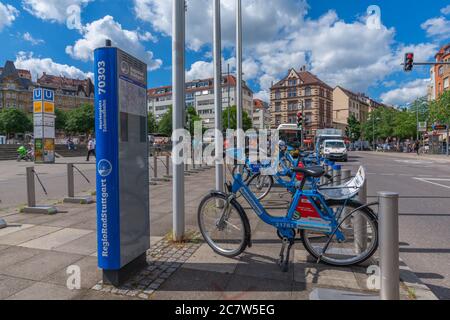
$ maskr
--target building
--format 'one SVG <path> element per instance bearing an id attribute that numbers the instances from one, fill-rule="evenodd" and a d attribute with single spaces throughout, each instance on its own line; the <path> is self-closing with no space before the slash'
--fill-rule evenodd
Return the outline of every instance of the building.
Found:
<path id="1" fill-rule="evenodd" d="M 12 61 L 7 61 L 4 67 L 0 69 L 0 110 L 7 108 L 16 108 L 28 112 L 32 112 L 32 94 L 34 87 L 34 85 L 31 79 L 31 75 L 30 71 L 17 69 Z"/>
<path id="2" fill-rule="evenodd" d="M 263 129 L 270 129 L 271 125 L 271 120 L 270 109 L 269 104 L 259 99 L 254 99 L 253 104 L 253 128 L 262 130 Z"/>
<path id="3" fill-rule="evenodd" d="M 429 88 L 430 88 L 429 99 L 434 100 L 438 98 L 442 95 L 444 91 L 450 90 L 450 65 L 435 65 L 431 71 L 431 75 L 432 83 Z M 448 45 L 443 46 L 435 56 L 436 62 L 450 62 L 450 44 L 446 44 Z"/>
<path id="4" fill-rule="evenodd" d="M 198 114 L 202 119 L 204 128 L 214 128 L 215 124 L 214 87 L 214 79 L 208 79 L 190 81 L 186 83 L 186 106 L 195 108 Z M 173 104 L 172 99 L 172 86 L 163 86 L 165 87 L 152 88 L 148 90 L 148 110 L 153 113 L 158 121 L 164 116 Z M 237 82 L 235 76 L 229 75 L 222 78 L 222 88 L 223 110 L 236 105 L 237 97 L 236 86 Z M 252 118 L 253 112 L 253 92 L 244 81 L 243 86 L 243 108 Z"/>
<path id="5" fill-rule="evenodd" d="M 305 114 L 303 116 L 306 123 L 305 130 L 306 137 L 310 137 L 315 136 L 317 129 L 331 128 L 333 124 L 333 89 L 328 85 L 310 72 L 306 71 L 306 67 L 303 67 L 299 72 L 294 69 L 289 70 L 288 75 L 283 79 L 271 87 L 271 101 L 270 105 L 271 111 L 271 127 L 275 129 L 282 124 L 293 124 L 297 123 L 297 113 L 303 109 Z"/>
<path id="6" fill-rule="evenodd" d="M 55 92 L 55 104 L 56 108 L 67 111 L 81 106 L 85 104 L 94 105 L 94 85 L 90 78 L 83 80 L 67 78 L 62 76 L 57 76 L 49 75 L 45 73 L 39 78 L 38 78 L 36 86 L 56 91 Z"/>
<path id="7" fill-rule="evenodd" d="M 334 125 L 337 129 L 341 129 L 345 130 L 348 125 L 348 119 L 353 116 L 361 123 L 367 122 L 371 108 L 375 106 L 375 102 L 372 103 L 370 98 L 369 98 L 363 94 L 358 93 L 358 94 L 351 92 L 351 91 L 337 85 L 333 92 L 333 119 Z"/>

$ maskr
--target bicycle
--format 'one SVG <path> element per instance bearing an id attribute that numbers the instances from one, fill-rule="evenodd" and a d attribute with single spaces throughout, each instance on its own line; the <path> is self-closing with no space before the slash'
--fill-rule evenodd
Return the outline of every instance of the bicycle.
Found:
<path id="1" fill-rule="evenodd" d="M 289 209 L 285 217 L 275 217 L 269 214 L 244 181 L 241 174 L 237 173 L 234 177 L 234 182 L 226 184 L 228 193 L 212 191 L 201 201 L 198 211 L 198 223 L 202 236 L 215 253 L 225 257 L 233 258 L 242 254 L 247 248 L 252 246 L 250 223 L 247 214 L 236 198 L 239 192 L 261 220 L 274 227 L 283 239 L 278 263 L 284 272 L 288 271 L 291 249 L 297 240 L 295 237 L 298 230 L 301 235 L 301 240 L 305 248 L 317 261 L 334 266 L 350 266 L 359 264 L 370 258 L 376 251 L 378 247 L 378 226 L 377 217 L 370 207 L 352 199 L 359 191 L 364 182 L 365 176 L 365 170 L 361 167 L 356 177 L 343 186 L 319 189 L 314 181 L 324 175 L 323 167 L 311 167 L 309 168 L 293 168 L 293 172 L 302 174 L 306 177 L 298 184 Z M 310 190 L 303 190 L 308 179 L 314 188 Z M 299 209 L 304 201 L 312 211 Z"/>

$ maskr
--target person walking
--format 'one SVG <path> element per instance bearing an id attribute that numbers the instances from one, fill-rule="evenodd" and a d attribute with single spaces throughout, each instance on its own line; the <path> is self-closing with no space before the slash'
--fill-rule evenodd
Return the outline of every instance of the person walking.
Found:
<path id="1" fill-rule="evenodd" d="M 89 135 L 87 147 L 88 151 L 87 153 L 87 157 L 86 161 L 90 161 L 90 157 L 91 153 L 94 157 L 96 157 L 95 148 L 95 143 L 92 137 L 90 136 Z"/>
<path id="2" fill-rule="evenodd" d="M 420 149 L 420 142 L 418 141 L 416 141 L 414 145 L 414 149 L 418 156 L 420 156 L 420 151 L 419 153 Z"/>

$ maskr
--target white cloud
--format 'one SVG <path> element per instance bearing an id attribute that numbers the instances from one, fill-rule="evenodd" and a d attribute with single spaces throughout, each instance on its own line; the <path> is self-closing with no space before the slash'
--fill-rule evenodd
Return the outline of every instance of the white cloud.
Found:
<path id="1" fill-rule="evenodd" d="M 427 95 L 427 89 L 430 79 L 418 79 L 405 84 L 401 88 L 394 89 L 382 94 L 381 97 L 383 103 L 391 105 L 402 106 L 412 102 L 417 99 L 423 97 Z"/>
<path id="2" fill-rule="evenodd" d="M 212 78 L 213 77 L 214 67 L 213 61 L 196 61 L 191 65 L 189 71 L 188 69 L 186 73 L 186 77 L 188 81 L 192 80 Z M 259 66 L 256 61 L 250 59 L 246 59 L 243 63 L 243 76 L 244 80 L 248 80 L 253 79 L 258 75 L 259 71 Z M 230 71 L 231 73 L 235 72 L 236 68 L 236 60 L 233 56 L 232 58 L 226 60 L 222 60 L 222 73 L 226 73 L 229 65 L 230 65 Z"/>
<path id="3" fill-rule="evenodd" d="M 17 56 L 16 55 L 15 65 L 17 68 L 29 70 L 32 73 L 34 81 L 39 77 L 45 72 L 52 75 L 70 77 L 68 78 L 83 79 L 89 77 L 93 80 L 93 74 L 89 72 L 87 73 L 82 71 L 74 66 L 70 66 L 66 64 L 60 64 L 55 62 L 50 58 L 42 58 L 34 57 L 34 54 L 31 52 L 19 52 Z"/>
<path id="4" fill-rule="evenodd" d="M 247 45 L 251 45 L 263 41 L 272 41 L 279 35 L 280 30 L 287 32 L 291 31 L 300 26 L 307 11 L 306 1 L 302 0 L 250 0 L 242 3 L 243 8 L 244 36 Z M 213 2 L 209 0 L 187 0 L 188 9 L 186 17 L 187 28 L 186 35 L 189 48 L 198 51 L 206 44 L 210 43 L 212 39 L 212 33 L 204 30 L 212 30 L 212 8 Z M 134 0 L 134 6 L 136 17 L 151 24 L 155 30 L 169 37 L 172 32 L 172 1 L 150 0 Z M 228 46 L 233 44 L 235 40 L 235 0 L 221 0 L 222 31 L 223 43 Z"/>
<path id="5" fill-rule="evenodd" d="M 441 13 L 445 15 L 449 15 L 450 13 L 450 5 L 447 6 L 442 9 L 441 8 Z"/>
<path id="6" fill-rule="evenodd" d="M 427 35 L 427 36 L 439 39 L 445 39 L 450 37 L 450 20 L 449 20 L 443 16 L 429 19 L 420 26 L 426 31 Z"/>
<path id="7" fill-rule="evenodd" d="M 1 1 L 0 3 L 0 31 L 1 31 L 6 27 L 11 26 L 11 25 L 19 14 L 19 11 L 14 7 L 8 4 L 4 5 Z"/>
<path id="8" fill-rule="evenodd" d="M 28 32 L 27 32 L 23 34 L 23 39 L 28 42 L 29 42 L 33 45 L 37 45 L 44 44 L 45 42 L 44 40 L 40 39 L 36 39 Z"/>
<path id="9" fill-rule="evenodd" d="M 81 28 L 82 38 L 76 41 L 74 45 L 68 46 L 66 48 L 66 52 L 72 57 L 84 61 L 93 60 L 93 52 L 96 48 L 104 46 L 106 39 L 111 39 L 114 45 L 125 49 L 138 57 L 147 63 L 149 70 L 153 70 L 157 69 L 162 65 L 162 61 L 159 59 L 154 59 L 154 56 L 152 52 L 146 50 L 141 41 L 150 40 L 154 38 L 148 33 L 143 35 L 138 31 L 134 31 L 123 29 L 121 25 L 111 16 L 106 16 L 103 18 L 92 22 Z"/>
<path id="10" fill-rule="evenodd" d="M 93 0 L 22 0 L 22 5 L 25 10 L 34 16 L 43 20 L 48 20 L 52 22 L 64 23 L 69 16 L 67 9 L 71 6 L 77 6 L 81 9 Z"/>

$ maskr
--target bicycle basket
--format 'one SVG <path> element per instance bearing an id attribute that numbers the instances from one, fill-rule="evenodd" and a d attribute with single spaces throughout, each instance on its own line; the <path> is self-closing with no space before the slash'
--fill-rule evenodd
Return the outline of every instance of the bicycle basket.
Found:
<path id="1" fill-rule="evenodd" d="M 318 191 L 321 195 L 327 199 L 336 200 L 343 200 L 350 199 L 357 195 L 364 184 L 365 183 L 366 175 L 364 167 L 361 166 L 358 171 L 355 177 L 341 185 L 340 186 L 326 187 L 319 188 Z"/>

